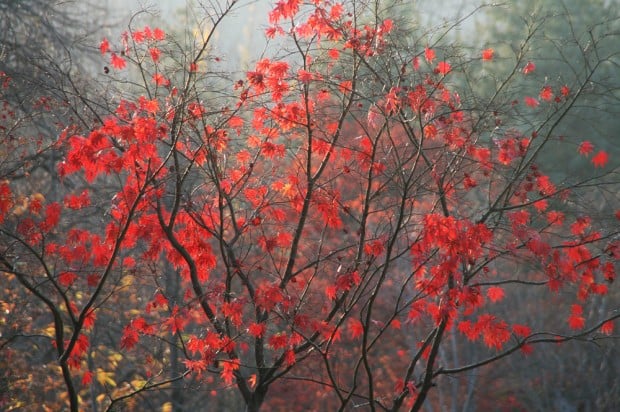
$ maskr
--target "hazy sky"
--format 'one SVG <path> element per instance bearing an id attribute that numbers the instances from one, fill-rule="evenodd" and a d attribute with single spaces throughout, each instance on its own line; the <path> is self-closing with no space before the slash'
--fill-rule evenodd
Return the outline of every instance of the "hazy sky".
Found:
<path id="1" fill-rule="evenodd" d="M 263 31 L 267 24 L 267 15 L 271 2 L 263 0 L 253 1 L 243 0 L 239 2 L 241 6 L 236 8 L 234 13 L 228 16 L 220 26 L 215 40 L 218 54 L 228 61 L 237 65 L 246 64 L 261 54 L 265 46 Z M 150 10 L 159 12 L 154 16 L 141 15 L 140 22 L 136 24 L 138 28 L 142 24 L 154 25 L 158 20 L 163 21 L 162 26 L 169 30 L 175 30 L 175 26 L 179 24 L 196 27 L 197 25 L 191 13 L 186 13 L 186 4 L 197 4 L 197 1 L 177 0 L 160 1 L 130 0 L 105 0 L 110 11 L 110 18 L 120 22 L 126 25 L 131 15 L 141 10 Z M 191 27 L 182 27 L 180 31 Z M 203 12 L 196 15 L 202 16 Z"/>
<path id="2" fill-rule="evenodd" d="M 242 68 L 262 53 L 265 47 L 263 31 L 267 24 L 267 14 L 273 2 L 269 0 L 240 0 L 239 4 L 243 7 L 238 7 L 233 16 L 229 16 L 221 26 L 216 39 L 217 51 L 229 63 Z M 162 1 L 146 0 L 103 0 L 110 11 L 110 17 L 126 26 L 131 15 L 141 10 L 147 10 L 160 11 L 155 19 L 161 19 L 174 30 L 174 26 L 179 24 L 188 25 L 187 21 L 191 14 L 186 14 L 184 10 L 187 4 L 209 3 L 209 0 L 166 0 Z M 443 6 L 438 9 L 435 1 L 421 1 L 417 7 L 423 12 L 422 19 L 431 26 L 439 26 L 444 19 L 453 20 L 456 15 L 463 15 L 472 10 L 482 0 L 441 0 Z M 138 26 L 151 19 L 144 16 Z M 406 3 L 412 0 L 402 0 Z M 215 3 L 219 0 L 210 0 Z"/>

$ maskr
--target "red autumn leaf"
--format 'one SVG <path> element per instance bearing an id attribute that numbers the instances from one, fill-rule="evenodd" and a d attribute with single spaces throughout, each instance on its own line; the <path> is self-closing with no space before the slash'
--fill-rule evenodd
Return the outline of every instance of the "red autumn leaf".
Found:
<path id="1" fill-rule="evenodd" d="M 231 360 L 221 361 L 222 369 L 220 375 L 223 380 L 227 385 L 231 385 L 233 383 L 235 376 L 235 371 L 239 369 L 239 363 L 240 363 L 239 359 L 235 359 Z"/>
<path id="2" fill-rule="evenodd" d="M 295 354 L 293 350 L 289 349 L 284 352 L 284 357 L 285 363 L 287 366 L 291 366 L 295 364 L 296 362 Z"/>
<path id="3" fill-rule="evenodd" d="M 591 161 L 594 166 L 594 167 L 601 168 L 605 167 L 607 163 L 609 158 L 608 154 L 604 151 L 600 150 L 597 154 L 592 157 Z"/>
<path id="4" fill-rule="evenodd" d="M 584 141 L 582 142 L 581 142 L 578 148 L 578 152 L 581 156 L 582 155 L 586 156 L 592 153 L 594 148 L 593 144 L 589 141 Z"/>
<path id="5" fill-rule="evenodd" d="M 148 49 L 152 60 L 156 63 L 159 61 L 161 54 L 161 52 L 159 48 L 155 47 L 152 47 Z"/>
<path id="6" fill-rule="evenodd" d="M 189 320 L 186 315 L 183 311 L 179 311 L 179 307 L 175 305 L 172 309 L 170 316 L 164 321 L 162 326 L 169 328 L 170 332 L 174 334 L 178 332 L 182 332 L 188 324 Z"/>
<path id="7" fill-rule="evenodd" d="M 539 94 L 539 95 L 541 99 L 546 101 L 550 101 L 554 98 L 552 88 L 549 86 L 544 86 L 541 90 Z"/>
<path id="8" fill-rule="evenodd" d="M 89 370 L 85 372 L 84 373 L 82 377 L 81 383 L 83 386 L 87 386 L 91 384 L 93 376 L 93 373 Z"/>
<path id="9" fill-rule="evenodd" d="M 489 61 L 493 59 L 494 55 L 494 49 L 490 48 L 488 48 L 482 51 L 482 60 L 485 61 Z"/>
<path id="10" fill-rule="evenodd" d="M 148 99 L 143 96 L 140 96 L 139 101 L 139 105 L 140 109 L 150 114 L 154 114 L 158 112 L 159 110 L 159 102 L 155 99 Z"/>
<path id="11" fill-rule="evenodd" d="M 535 71 L 536 67 L 534 63 L 530 61 L 528 61 L 528 63 L 523 67 L 522 72 L 523 74 L 527 75 Z"/>
<path id="12" fill-rule="evenodd" d="M 88 190 L 84 189 L 79 195 L 70 194 L 65 197 L 64 202 L 65 206 L 71 209 L 77 210 L 90 205 L 90 198 Z"/>
<path id="13" fill-rule="evenodd" d="M 584 234 L 585 231 L 589 226 L 590 228 L 591 220 L 588 216 L 584 216 L 582 217 L 578 217 L 575 221 L 571 226 L 570 229 L 572 234 L 578 236 L 580 236 Z"/>
<path id="14" fill-rule="evenodd" d="M 76 281 L 78 277 L 75 273 L 66 271 L 68 272 L 63 272 L 59 274 L 57 279 L 59 284 L 64 287 L 68 287 L 72 286 L 75 281 Z"/>
<path id="15" fill-rule="evenodd" d="M 209 366 L 208 362 L 204 359 L 193 360 L 189 359 L 184 359 L 183 362 L 187 369 L 193 373 L 195 373 L 197 377 L 200 377 L 205 370 L 207 370 L 208 366 Z"/>
<path id="16" fill-rule="evenodd" d="M 418 56 L 415 56 L 412 61 L 412 66 L 415 71 L 418 71 L 420 66 L 420 60 Z"/>
<path id="17" fill-rule="evenodd" d="M 526 96 L 524 99 L 525 104 L 530 107 L 534 108 L 539 106 L 540 103 L 539 102 L 537 99 L 532 97 Z"/>
<path id="18" fill-rule="evenodd" d="M 297 77 L 299 81 L 306 84 L 313 80 L 313 74 L 303 69 L 299 69 L 297 73 Z"/>
<path id="19" fill-rule="evenodd" d="M 487 295 L 492 302 L 497 302 L 503 299 L 505 295 L 504 291 L 501 287 L 495 286 L 490 286 L 487 291 Z"/>
<path id="20" fill-rule="evenodd" d="M 481 315 L 475 327 L 481 330 L 483 341 L 489 348 L 493 349 L 500 350 L 503 346 L 510 338 L 510 331 L 505 321 L 497 319 L 491 315 Z"/>
<path id="21" fill-rule="evenodd" d="M 264 334 L 266 330 L 266 325 L 263 323 L 251 323 L 248 328 L 248 332 L 255 338 L 261 338 Z"/>
<path id="22" fill-rule="evenodd" d="M 585 325 L 585 318 L 581 315 L 583 314 L 583 310 L 582 306 L 574 303 L 571 307 L 571 314 L 568 319 L 569 328 L 577 330 L 582 329 Z"/>
<path id="23" fill-rule="evenodd" d="M 152 77 L 153 82 L 158 86 L 168 87 L 170 84 L 170 80 L 160 73 L 154 73 Z"/>
<path id="24" fill-rule="evenodd" d="M 123 328 L 123 333 L 121 339 L 120 345 L 121 349 L 132 349 L 136 345 L 139 340 L 139 336 L 137 331 L 136 331 L 131 323 L 130 323 Z"/>
<path id="25" fill-rule="evenodd" d="M 364 327 L 360 320 L 359 320 L 355 318 L 350 318 L 349 323 L 350 336 L 354 339 L 364 334 Z"/>
<path id="26" fill-rule="evenodd" d="M 103 55 L 110 51 L 110 46 L 108 41 L 107 38 L 104 38 L 101 42 L 99 48 L 100 51 L 102 55 Z"/>
<path id="27" fill-rule="evenodd" d="M 126 63 L 125 59 L 119 56 L 115 53 L 112 53 L 110 63 L 113 67 L 120 70 L 126 67 Z"/>
<path id="28" fill-rule="evenodd" d="M 430 49 L 431 48 L 426 47 L 424 52 L 425 56 L 426 59 L 429 64 L 433 64 L 432 63 L 436 56 L 434 50 Z"/>
<path id="29" fill-rule="evenodd" d="M 565 85 L 561 87 L 560 91 L 562 95 L 562 96 L 566 97 L 570 94 L 570 90 L 568 86 Z"/>
<path id="30" fill-rule="evenodd" d="M 451 67 L 450 64 L 444 61 L 442 61 L 438 63 L 436 70 L 436 72 L 445 76 L 447 74 L 451 71 Z"/>
<path id="31" fill-rule="evenodd" d="M 546 215 L 547 220 L 549 224 L 561 226 L 563 224 L 564 220 L 564 215 L 562 212 L 556 211 L 548 211 Z"/>
<path id="32" fill-rule="evenodd" d="M 611 320 L 604 323 L 603 324 L 600 329 L 600 332 L 608 336 L 612 334 L 614 330 L 614 324 Z"/>
<path id="33" fill-rule="evenodd" d="M 512 327 L 513 332 L 518 336 L 524 338 L 528 337 L 532 332 L 530 327 L 523 325 L 518 324 L 514 324 Z"/>
<path id="34" fill-rule="evenodd" d="M 394 23 L 392 19 L 385 19 L 382 23 L 380 29 L 378 30 L 380 30 L 382 34 L 388 33 L 392 31 L 394 26 Z"/>
<path id="35" fill-rule="evenodd" d="M 156 40 L 161 41 L 165 39 L 165 33 L 162 29 L 158 28 L 155 28 L 153 31 L 153 39 Z"/>
<path id="36" fill-rule="evenodd" d="M 54 202 L 47 205 L 45 209 L 45 219 L 39 226 L 44 232 L 48 232 L 57 226 L 60 220 L 61 213 L 62 209 L 59 203 Z"/>
<path id="37" fill-rule="evenodd" d="M 285 333 L 278 333 L 274 335 L 272 335 L 269 339 L 269 345 L 275 350 L 281 349 L 285 348 L 288 344 L 288 339 Z"/>
<path id="38" fill-rule="evenodd" d="M 93 309 L 89 309 L 84 318 L 84 320 L 83 325 L 85 329 L 90 329 L 94 326 L 96 318 L 96 313 Z"/>
<path id="39" fill-rule="evenodd" d="M 616 273 L 614 265 L 612 262 L 606 262 L 604 266 L 603 267 L 603 273 L 605 280 L 609 283 L 613 283 L 615 279 L 616 275 Z"/>

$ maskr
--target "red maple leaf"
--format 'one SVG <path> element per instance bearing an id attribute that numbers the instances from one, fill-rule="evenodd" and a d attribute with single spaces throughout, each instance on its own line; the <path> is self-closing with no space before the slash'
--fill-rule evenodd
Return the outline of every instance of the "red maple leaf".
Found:
<path id="1" fill-rule="evenodd" d="M 220 374 L 221 378 L 223 379 L 226 384 L 231 385 L 234 379 L 234 372 L 239 369 L 239 362 L 238 358 L 233 360 L 224 361 L 220 362 L 222 365 L 222 370 Z"/>
<path id="2" fill-rule="evenodd" d="M 153 48 L 149 48 L 149 52 L 152 59 L 156 64 L 159 60 L 161 55 L 161 53 L 160 49 L 156 47 L 151 47 Z"/>
<path id="3" fill-rule="evenodd" d="M 96 317 L 96 313 L 92 308 L 90 309 L 89 309 L 85 317 L 84 316 L 84 320 L 83 324 L 85 329 L 89 329 L 93 327 L 95 323 Z"/>
<path id="4" fill-rule="evenodd" d="M 614 329 L 614 324 L 611 320 L 604 323 L 603 324 L 600 329 L 601 333 L 605 334 L 606 335 L 610 335 L 612 334 Z"/>
<path id="5" fill-rule="evenodd" d="M 541 90 L 539 94 L 539 95 L 541 99 L 546 101 L 550 101 L 554 98 L 552 88 L 549 86 L 544 86 Z"/>
<path id="6" fill-rule="evenodd" d="M 534 108 L 540 105 L 539 101 L 537 99 L 532 97 L 526 96 L 524 99 L 525 104 L 530 107 Z"/>
<path id="7" fill-rule="evenodd" d="M 124 59 L 116 54 L 117 53 L 112 53 L 111 58 L 110 64 L 115 68 L 120 70 L 126 67 L 126 63 L 125 59 Z"/>
<path id="8" fill-rule="evenodd" d="M 597 167 L 603 168 L 607 163 L 609 158 L 608 154 L 605 151 L 601 150 L 591 159 L 593 166 L 599 168 Z"/>
<path id="9" fill-rule="evenodd" d="M 63 272 L 59 274 L 57 280 L 60 285 L 65 287 L 69 287 L 74 283 L 78 276 L 75 273 L 66 271 L 68 272 Z"/>
<path id="10" fill-rule="evenodd" d="M 134 347 L 137 343 L 139 341 L 139 337 L 138 333 L 134 328 L 131 323 L 124 327 L 123 332 L 121 339 L 120 345 L 121 349 L 125 348 L 126 349 L 130 349 Z"/>
<path id="11" fill-rule="evenodd" d="M 581 142 L 578 148 L 578 154 L 586 156 L 593 152 L 594 147 L 593 144 L 589 141 L 584 141 L 582 142 Z"/>
<path id="12" fill-rule="evenodd" d="M 269 344 L 272 348 L 276 350 L 278 349 L 282 349 L 286 347 L 288 343 L 288 339 L 285 333 L 278 333 L 274 335 L 272 335 L 269 339 Z"/>
<path id="13" fill-rule="evenodd" d="M 497 302 L 503 299 L 505 295 L 504 291 L 501 287 L 495 286 L 491 286 L 487 291 L 487 295 L 492 302 Z"/>
<path id="14" fill-rule="evenodd" d="M 88 190 L 84 189 L 79 195 L 70 194 L 65 197 L 64 202 L 65 206 L 71 209 L 77 210 L 90 205 L 90 198 Z"/>
<path id="15" fill-rule="evenodd" d="M 577 304 L 573 304 L 571 307 L 571 314 L 568 319 L 569 328 L 577 330 L 582 329 L 585 325 L 585 319 L 582 315 L 583 313 L 583 308 Z"/>
<path id="16" fill-rule="evenodd" d="M 349 322 L 349 328 L 351 336 L 351 338 L 356 338 L 364 334 L 364 327 L 360 320 L 359 320 L 355 318 L 351 318 Z"/>
<path id="17" fill-rule="evenodd" d="M 536 67 L 534 63 L 530 61 L 528 61 L 528 63 L 523 67 L 522 72 L 522 73 L 526 75 L 531 73 L 535 71 Z"/>
<path id="18" fill-rule="evenodd" d="M 439 62 L 435 71 L 440 74 L 444 75 L 444 76 L 450 72 L 451 70 L 451 65 L 448 63 L 444 61 L 440 61 L 442 62 Z"/>
<path id="19" fill-rule="evenodd" d="M 159 28 L 155 28 L 153 31 L 152 38 L 155 40 L 161 41 L 165 39 L 165 32 L 161 29 Z"/>
<path id="20" fill-rule="evenodd" d="M 154 73 L 152 77 L 153 82 L 158 86 L 168 87 L 170 84 L 170 80 L 160 73 Z"/>
<path id="21" fill-rule="evenodd" d="M 429 64 L 432 63 L 436 56 L 434 50 L 431 49 L 427 47 L 425 49 L 425 57 L 427 61 Z"/>
<path id="22" fill-rule="evenodd" d="M 106 54 L 110 50 L 110 46 L 108 41 L 107 38 L 104 38 L 101 42 L 99 48 L 102 55 Z"/>
<path id="23" fill-rule="evenodd" d="M 251 323 L 248 328 L 248 332 L 254 337 L 257 338 L 261 338 L 264 334 L 266 330 L 266 325 L 263 323 Z"/>
<path id="24" fill-rule="evenodd" d="M 285 350 L 284 357 L 285 363 L 287 366 L 291 366 L 295 364 L 296 360 L 294 351 L 290 349 L 286 351 Z"/>
<path id="25" fill-rule="evenodd" d="M 482 51 L 482 60 L 485 61 L 489 61 L 493 59 L 494 55 L 494 49 L 490 48 L 488 48 Z"/>
<path id="26" fill-rule="evenodd" d="M 92 381 L 93 373 L 89 370 L 85 372 L 82 377 L 81 384 L 84 386 L 88 386 Z"/>
<path id="27" fill-rule="evenodd" d="M 527 326 L 518 324 L 514 324 L 512 327 L 513 332 L 518 336 L 524 338 L 528 337 L 531 333 L 531 328 Z"/>

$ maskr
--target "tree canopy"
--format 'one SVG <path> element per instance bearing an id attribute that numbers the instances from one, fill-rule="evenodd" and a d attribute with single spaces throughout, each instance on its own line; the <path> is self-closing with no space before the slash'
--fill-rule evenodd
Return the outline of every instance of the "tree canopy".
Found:
<path id="1" fill-rule="evenodd" d="M 102 64 L 89 95 L 78 94 L 70 71 L 59 71 L 60 86 L 17 109 L 12 98 L 24 85 L 2 72 L 3 112 L 0 121 L 0 354 L 0 406 L 6 409 L 79 410 L 389 410 L 523 408 L 533 403 L 508 391 L 501 365 L 513 359 L 532 359 L 539 350 L 599 359 L 582 347 L 587 343 L 615 351 L 618 294 L 614 284 L 620 253 L 618 160 L 603 137 L 569 132 L 578 115 L 596 123 L 604 102 L 617 98 L 610 76 L 619 56 L 607 43 L 618 36 L 611 22 L 595 21 L 596 28 L 567 38 L 571 58 L 558 51 L 548 62 L 540 53 L 539 34 L 547 40 L 546 19 L 530 22 L 511 50 L 490 41 L 470 46 L 446 42 L 455 26 L 442 25 L 431 35 L 411 31 L 398 3 L 377 1 L 281 0 L 273 5 L 265 32 L 268 50 L 241 74 L 228 72 L 213 42 L 240 2 L 228 1 L 205 3 L 194 19 L 201 24 L 181 39 L 136 17 L 118 39 L 102 37 L 97 48 Z M 620 391 L 612 364 L 595 373 L 613 396 L 586 400 L 590 408 L 614 408 Z M 482 396 L 475 389 L 485 378 L 495 385 Z M 579 159 L 584 169 L 574 173 L 565 157 Z M 562 396 L 547 402 L 586 402 Z M 41 119 L 47 129 L 32 128 Z M 65 85 L 75 99 L 66 99 Z"/>

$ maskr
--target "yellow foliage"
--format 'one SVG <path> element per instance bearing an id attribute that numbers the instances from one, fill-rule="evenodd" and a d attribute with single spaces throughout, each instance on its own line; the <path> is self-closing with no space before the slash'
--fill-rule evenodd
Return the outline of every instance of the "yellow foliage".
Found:
<path id="1" fill-rule="evenodd" d="M 97 368 L 96 378 L 99 383 L 103 386 L 108 385 L 114 387 L 116 387 L 116 383 L 114 379 L 113 380 L 114 374 L 113 372 L 106 372 L 101 368 Z"/>
<path id="2" fill-rule="evenodd" d="M 109 361 L 112 365 L 117 366 L 119 362 L 123 359 L 123 357 L 121 353 L 114 353 L 110 355 L 109 354 L 108 359 Z"/>
<path id="3" fill-rule="evenodd" d="M 43 332 L 44 335 L 50 337 L 55 337 L 55 328 L 53 323 L 50 323 L 47 328 L 44 329 Z"/>
<path id="4" fill-rule="evenodd" d="M 121 285 L 121 286 L 126 287 L 128 287 L 134 284 L 134 276 L 130 275 L 126 275 L 122 278 Z"/>
<path id="5" fill-rule="evenodd" d="M 142 389 L 147 383 L 147 381 L 142 379 L 135 379 L 131 381 L 131 386 L 136 389 Z"/>

